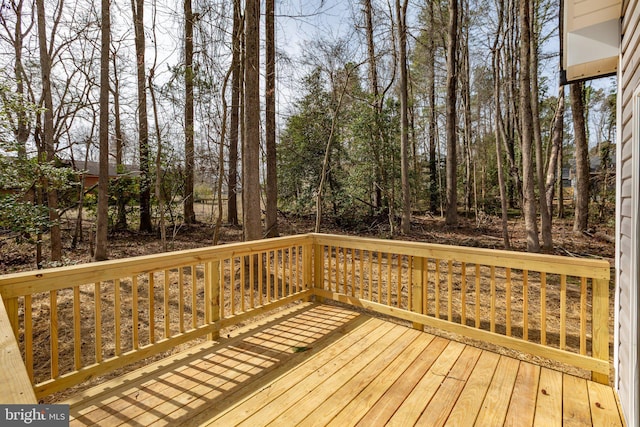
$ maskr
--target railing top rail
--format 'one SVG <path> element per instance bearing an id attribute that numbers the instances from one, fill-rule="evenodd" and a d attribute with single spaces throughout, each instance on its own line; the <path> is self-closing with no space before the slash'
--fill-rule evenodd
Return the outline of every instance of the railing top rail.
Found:
<path id="1" fill-rule="evenodd" d="M 332 245 L 366 250 L 391 252 L 408 255 L 458 261 L 484 265 L 542 272 L 606 280 L 610 280 L 610 263 L 605 260 L 566 257 L 557 255 L 537 254 L 491 249 L 454 246 L 430 243 L 400 241 L 327 234 L 313 234 L 313 239 L 316 244 Z"/>
<path id="2" fill-rule="evenodd" d="M 159 270 L 175 268 L 185 265 L 197 264 L 203 262 L 246 255 L 262 251 L 288 247 L 292 245 L 297 245 L 311 243 L 311 235 L 297 235 L 245 242 L 240 242 L 208 247 L 134 257 L 123 259 L 118 259 L 54 268 L 0 275 L 0 293 L 5 299 L 33 293 L 65 288 L 76 285 L 96 282 Z"/>
<path id="3" fill-rule="evenodd" d="M 10 274 L 0 276 L 0 294 L 7 299 L 27 294 L 65 288 L 75 285 L 102 281 L 134 274 L 141 274 L 156 270 L 167 269 L 219 259 L 238 256 L 298 244 L 315 243 L 375 251 L 392 251 L 399 254 L 475 263 L 485 265 L 585 277 L 610 280 L 610 264 L 604 260 L 587 259 L 479 248 L 461 247 L 430 243 L 389 240 L 330 234 L 309 233 L 307 234 L 246 242 L 233 243 L 217 246 L 84 264 Z"/>

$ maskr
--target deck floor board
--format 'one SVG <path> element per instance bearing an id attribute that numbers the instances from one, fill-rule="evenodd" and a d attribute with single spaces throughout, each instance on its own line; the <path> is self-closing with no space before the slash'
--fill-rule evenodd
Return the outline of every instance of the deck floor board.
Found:
<path id="1" fill-rule="evenodd" d="M 374 425 L 477 426 L 511 425 L 622 425 L 615 394 L 610 387 L 411 329 L 405 326 L 337 306 L 302 303 L 233 332 L 231 336 L 208 342 L 82 392 L 70 399 L 71 425 L 137 426 L 190 425 L 228 426 L 232 425 L 323 426 Z"/>

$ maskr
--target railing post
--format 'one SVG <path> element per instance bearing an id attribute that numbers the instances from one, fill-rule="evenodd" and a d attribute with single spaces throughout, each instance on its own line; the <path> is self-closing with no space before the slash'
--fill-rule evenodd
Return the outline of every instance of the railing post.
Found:
<path id="1" fill-rule="evenodd" d="M 412 312 L 423 314 L 424 312 L 423 302 L 424 274 L 424 258 L 420 257 L 413 257 L 413 276 L 411 279 L 412 294 L 411 309 Z M 417 322 L 413 322 L 413 328 L 419 330 L 424 330 L 424 325 Z"/>
<path id="2" fill-rule="evenodd" d="M 18 298 L 9 298 L 3 300 L 6 311 L 15 337 L 19 341 L 18 335 L 19 329 L 19 319 Z"/>
<path id="3" fill-rule="evenodd" d="M 605 279 L 593 279 L 593 283 L 592 296 L 593 300 L 592 305 L 593 309 L 592 316 L 592 357 L 609 362 L 609 280 Z M 609 384 L 609 374 L 592 372 L 592 380 L 604 384 Z"/>
<path id="4" fill-rule="evenodd" d="M 214 340 L 219 338 L 220 303 L 219 305 L 220 296 L 220 260 L 207 262 L 205 265 L 206 270 L 208 270 L 205 292 L 205 314 L 207 323 L 211 324 L 215 323 L 218 325 L 213 333 L 208 334 L 208 340 Z"/>
<path id="5" fill-rule="evenodd" d="M 313 267 L 314 265 L 312 255 L 313 257 L 313 247 L 312 238 L 308 237 L 310 241 L 306 243 L 302 246 L 303 254 L 303 285 L 306 291 L 314 287 L 313 281 Z M 309 300 L 309 298 L 305 298 L 305 302 Z"/>
<path id="6" fill-rule="evenodd" d="M 314 250 L 313 251 L 314 261 L 313 270 L 314 268 L 313 285 L 314 289 L 322 289 L 324 280 L 324 249 L 322 245 L 316 244 L 315 245 L 315 241 L 313 245 Z M 316 301 L 321 303 L 323 301 L 322 297 L 316 296 Z"/>

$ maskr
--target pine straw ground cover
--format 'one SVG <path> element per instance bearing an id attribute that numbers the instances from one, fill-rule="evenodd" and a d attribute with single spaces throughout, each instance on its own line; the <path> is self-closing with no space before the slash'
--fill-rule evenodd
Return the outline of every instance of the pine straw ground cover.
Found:
<path id="1" fill-rule="evenodd" d="M 502 249 L 500 222 L 498 218 L 485 217 L 480 221 L 462 218 L 460 226 L 453 228 L 446 227 L 440 218 L 414 217 L 411 233 L 398 239 L 444 244 Z M 554 224 L 554 255 L 603 258 L 614 264 L 614 244 L 588 236 L 574 236 L 570 222 L 556 220 Z M 34 375 L 37 380 L 45 379 L 50 373 L 48 322 L 36 320 L 50 318 L 48 295 L 33 296 L 32 311 L 35 325 L 40 325 L 34 332 Z M 73 291 L 65 290 L 58 292 L 58 313 L 61 357 L 59 363 L 61 373 L 72 371 L 74 366 L 73 345 Z M 109 255 L 113 259 L 162 252 L 158 236 L 125 232 L 110 235 Z M 35 261 L 33 245 L 17 242 L 13 237 L 0 236 L 0 273 L 6 273 L 33 269 Z M 170 241 L 169 250 L 179 250 L 211 245 L 212 228 L 210 224 L 200 223 L 194 226 L 180 228 Z M 105 359 L 113 355 L 115 351 L 113 295 L 105 291 L 102 298 L 102 340 L 106 347 L 103 355 Z M 121 285 L 121 333 L 119 340 L 122 351 L 132 348 L 131 305 L 132 292 L 131 283 L 124 281 Z M 433 330 L 428 331 L 525 360 L 532 360 L 544 366 L 550 366 L 584 376 L 588 374 L 550 361 Z M 530 324 L 529 337 L 535 342 L 539 339 L 540 308 L 537 288 L 529 287 L 528 309 Z M 579 305 L 571 302 L 567 308 L 567 347 L 574 349 L 579 345 L 577 336 Z M 313 227 L 313 221 L 307 219 L 281 218 L 280 231 L 282 235 L 309 232 Z M 384 225 L 354 230 L 345 230 L 329 225 L 321 231 L 339 234 L 357 234 L 362 236 L 384 238 L 388 232 Z M 89 246 L 86 240 L 76 249 L 65 248 L 65 263 L 72 264 L 90 262 Z M 120 370 L 45 398 L 47 402 L 59 400 L 80 390 L 121 374 Z M 559 305 L 547 305 L 547 340 L 552 343 L 557 339 Z M 83 331 L 81 362 L 85 366 L 95 361 L 95 344 L 88 332 Z M 510 222 L 510 232 L 514 249 L 521 251 L 526 250 L 522 220 Z M 155 290 L 156 308 L 155 337 L 164 337 L 164 324 L 162 320 L 163 289 L 159 285 Z M 222 235 L 222 243 L 242 240 L 241 230 L 234 227 L 224 227 Z M 80 300 L 88 307 L 92 306 L 95 291 L 92 285 L 81 287 Z M 511 296 L 513 313 L 521 312 L 524 299 L 517 286 Z M 81 309 L 83 329 L 91 330 L 95 321 L 92 309 Z M 194 317 L 202 319 L 203 307 L 186 307 L 184 320 L 188 325 Z M 149 341 L 148 319 L 142 318 L 139 330 L 139 341 L 142 346 Z M 557 301 L 558 288 L 551 278 L 547 292 L 547 301 Z M 166 352 L 123 369 L 130 370 L 167 356 Z M 522 336 L 521 318 L 515 315 L 512 334 L 517 337 Z M 475 323 L 473 303 L 467 302 L 467 324 Z M 482 292 L 481 318 L 486 318 L 488 292 Z M 175 334 L 179 329 L 178 316 L 171 316 L 170 330 Z M 459 319 L 460 298 L 453 299 L 454 320 Z M 611 280 L 610 329 L 613 330 L 613 283 Z M 148 298 L 139 300 L 139 312 L 148 309 Z M 575 301 L 576 287 L 569 284 L 569 301 Z M 446 300 L 441 296 L 441 317 L 446 317 Z M 184 298 L 189 302 L 193 288 L 186 285 Z M 504 288 L 498 287 L 497 292 L 498 301 L 504 301 Z M 460 280 L 454 281 L 454 295 L 460 295 Z M 504 322 L 497 321 L 497 332 L 504 330 Z M 192 273 L 184 271 L 186 283 L 190 283 Z M 194 342 L 175 348 L 172 352 L 183 350 Z M 139 283 L 139 292 L 147 292 L 144 283 Z M 436 304 L 432 299 L 429 311 L 432 315 Z M 504 319 L 504 310 L 498 310 L 498 319 Z M 224 336 L 233 334 L 233 330 L 220 331 Z M 435 285 L 431 279 L 429 287 L 432 296 Z M 176 288 L 171 288 L 172 298 L 175 298 Z M 598 230 L 611 236 L 611 230 Z M 195 292 L 203 293 L 203 289 L 196 286 Z M 385 300 L 387 296 L 383 293 L 379 297 Z M 379 296 L 371 295 L 374 300 Z"/>

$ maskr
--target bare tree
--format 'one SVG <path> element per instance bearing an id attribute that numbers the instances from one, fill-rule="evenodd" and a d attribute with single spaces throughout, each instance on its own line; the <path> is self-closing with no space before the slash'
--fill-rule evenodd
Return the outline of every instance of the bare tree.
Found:
<path id="1" fill-rule="evenodd" d="M 532 1 L 529 6 L 530 18 L 530 62 L 532 119 L 534 142 L 536 158 L 536 173 L 540 195 L 539 199 L 540 203 L 541 231 L 543 243 L 543 249 L 547 252 L 553 251 L 552 228 L 551 218 L 547 204 L 547 200 L 544 194 L 545 182 L 545 160 L 543 156 L 543 149 L 539 105 L 538 72 L 538 54 L 539 44 L 538 40 L 539 36 L 536 23 L 538 2 Z"/>
<path id="2" fill-rule="evenodd" d="M 143 232 L 151 232 L 152 230 L 150 207 L 151 199 L 151 188 L 149 164 L 149 147 L 147 105 L 146 90 L 145 49 L 144 14 L 144 0 L 131 0 L 132 13 L 134 24 L 135 41 L 137 73 L 137 90 L 138 102 L 137 106 L 138 118 L 138 127 L 140 174 L 140 192 L 139 196 L 140 210 L 140 219 L 139 230 Z"/>
<path id="3" fill-rule="evenodd" d="M 38 35 L 41 73 L 42 77 L 42 90 L 43 104 L 45 109 L 44 114 L 43 139 L 47 162 L 53 163 L 55 159 L 54 120 L 54 114 L 51 81 L 52 59 L 51 51 L 53 46 L 52 40 L 48 44 L 45 16 L 44 0 L 36 0 Z M 61 233 L 59 221 L 58 204 L 58 192 L 51 183 L 45 182 L 50 223 L 50 235 L 51 257 L 52 261 L 60 261 L 62 258 L 62 252 Z M 56 20 L 60 19 L 58 14 Z"/>
<path id="4" fill-rule="evenodd" d="M 564 86 L 560 86 L 558 92 L 558 100 L 556 110 L 554 117 L 550 145 L 550 152 L 545 185 L 545 193 L 547 209 L 550 217 L 553 217 L 553 207 L 554 191 L 557 179 L 560 184 L 558 194 L 559 211 L 563 197 L 562 190 L 562 178 L 561 157 L 563 138 L 564 123 L 565 93 Z"/>
<path id="5" fill-rule="evenodd" d="M 404 0 L 401 5 L 401 0 L 396 0 L 396 6 L 397 24 L 399 39 L 400 94 L 401 151 L 401 177 L 402 199 L 402 214 L 401 229 L 402 233 L 406 234 L 410 233 L 411 210 L 411 196 L 409 182 L 409 164 L 408 141 L 409 126 L 408 117 L 408 90 L 407 67 L 407 37 L 406 16 L 408 0 Z"/>
<path id="6" fill-rule="evenodd" d="M 248 241 L 260 239 L 262 235 L 261 218 L 259 165 L 260 151 L 260 130 L 259 69 L 259 34 L 260 4 L 259 0 L 247 0 L 245 13 L 246 21 L 246 29 L 245 33 L 246 41 L 245 80 L 245 118 L 244 122 L 245 134 L 242 157 L 242 164 L 243 184 L 242 188 L 243 200 L 243 218 L 244 240 Z"/>
<path id="7" fill-rule="evenodd" d="M 25 29 L 23 26 L 23 19 L 27 16 L 24 9 L 24 0 L 11 0 L 7 6 L 15 15 L 16 20 L 12 29 L 4 14 L 0 13 L 0 24 L 5 30 L 7 39 L 11 44 L 15 55 L 13 69 L 16 85 L 16 93 L 19 100 L 25 100 L 27 95 L 25 85 L 28 77 L 25 72 L 22 59 L 24 47 L 24 41 L 33 28 L 35 21 L 32 16 Z M 31 131 L 25 110 L 20 107 L 15 113 L 15 118 L 11 124 L 16 141 L 18 145 L 17 154 L 19 158 L 26 159 L 27 154 L 26 149 L 26 144 Z"/>
<path id="8" fill-rule="evenodd" d="M 265 12 L 266 22 L 265 30 L 266 34 L 266 38 L 265 42 L 266 48 L 266 75 L 265 108 L 266 118 L 265 123 L 266 139 L 266 194 L 265 237 L 278 237 L 277 207 L 277 193 L 276 149 L 275 92 L 276 88 L 275 49 L 275 28 L 274 9 L 275 0 L 266 0 L 266 8 Z"/>
<path id="9" fill-rule="evenodd" d="M 527 239 L 527 251 L 532 252 L 540 252 L 536 213 L 536 209 L 532 152 L 533 138 L 532 98 L 531 94 L 530 53 L 531 44 L 530 39 L 530 13 L 528 0 L 520 0 L 520 22 L 521 38 L 520 51 L 521 55 L 520 84 L 520 110 L 523 175 L 523 210 Z"/>
<path id="10" fill-rule="evenodd" d="M 191 224 L 196 222 L 194 207 L 194 171 L 195 167 L 194 146 L 194 79 L 193 56 L 193 31 L 194 17 L 191 0 L 184 0 L 184 23 L 185 43 L 184 47 L 185 55 L 185 107 L 184 111 L 185 129 L 185 167 L 184 214 L 184 220 L 186 224 Z"/>
<path id="11" fill-rule="evenodd" d="M 447 203 L 445 221 L 447 225 L 457 225 L 458 220 L 457 215 L 457 144 L 456 129 L 457 115 L 456 111 L 457 89 L 457 62 L 458 40 L 458 4 L 459 0 L 449 0 L 449 16 L 447 46 L 447 89 L 446 112 L 446 131 L 447 147 L 446 170 L 446 189 Z"/>
<path id="12" fill-rule="evenodd" d="M 232 47 L 232 82 L 231 105 L 229 133 L 229 149 L 228 160 L 229 164 L 228 173 L 228 187 L 227 218 L 228 222 L 233 225 L 238 225 L 237 196 L 237 175 L 239 127 L 240 105 L 240 96 L 242 84 L 241 47 L 244 29 L 240 0 L 234 0 L 233 5 L 234 9 L 233 22 Z"/>
<path id="13" fill-rule="evenodd" d="M 500 36 L 503 30 L 504 14 L 504 6 L 500 2 L 498 10 L 498 25 L 492 49 L 492 62 L 494 86 L 494 96 L 496 121 L 495 128 L 495 139 L 497 163 L 498 181 L 500 193 L 501 205 L 501 215 L 503 242 L 505 249 L 511 249 L 508 228 L 508 203 L 503 168 L 503 160 L 502 145 L 503 141 L 506 137 L 502 119 L 502 106 L 500 84 L 501 77 L 500 68 L 500 49 L 501 51 Z"/>
<path id="14" fill-rule="evenodd" d="M 99 261 L 108 259 L 108 209 L 109 187 L 109 106 L 110 78 L 109 74 L 110 56 L 110 0 L 101 0 L 101 36 L 100 87 L 99 153 L 100 151 L 99 162 L 98 205 L 96 219 L 96 242 L 94 260 Z"/>
<path id="15" fill-rule="evenodd" d="M 584 87 L 584 83 L 572 83 L 570 86 L 570 97 L 572 112 L 575 143 L 576 175 L 577 184 L 576 187 L 576 201 L 574 223 L 573 230 L 575 234 L 580 234 L 588 228 L 589 179 L 590 171 L 588 151 L 588 144 L 585 126 Z"/>

